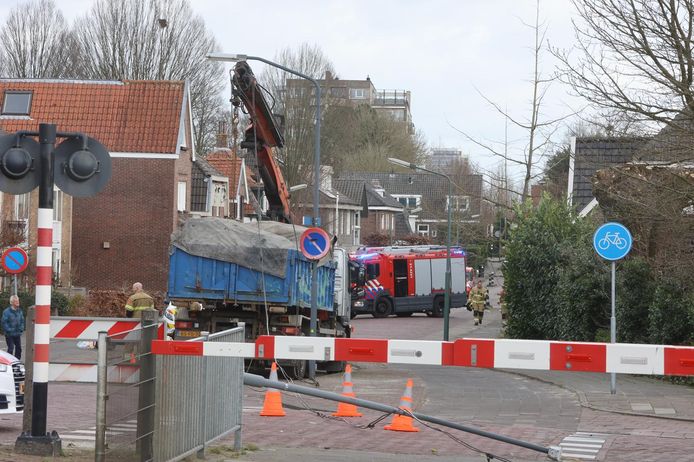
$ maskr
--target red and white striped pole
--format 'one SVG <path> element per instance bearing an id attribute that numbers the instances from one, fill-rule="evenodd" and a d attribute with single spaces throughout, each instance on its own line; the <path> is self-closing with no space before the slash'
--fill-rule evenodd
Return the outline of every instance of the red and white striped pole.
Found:
<path id="1" fill-rule="evenodd" d="M 53 152 L 56 140 L 56 126 L 52 124 L 39 124 L 39 131 L 41 179 L 39 185 L 39 199 L 38 218 L 35 301 L 34 359 L 33 370 L 33 403 L 31 433 L 31 437 L 46 437 L 48 381 L 49 376 L 50 322 L 52 278 L 52 246 L 53 200 L 54 174 L 53 167 Z"/>

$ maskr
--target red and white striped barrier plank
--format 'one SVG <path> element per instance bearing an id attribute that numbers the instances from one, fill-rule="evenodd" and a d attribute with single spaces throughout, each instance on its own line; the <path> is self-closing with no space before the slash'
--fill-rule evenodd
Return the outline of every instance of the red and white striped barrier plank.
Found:
<path id="1" fill-rule="evenodd" d="M 458 339 L 453 342 L 432 341 L 279 336 L 260 336 L 254 344 L 246 343 L 159 341 L 152 342 L 154 354 L 204 356 L 222 356 L 267 359 L 326 360 L 404 364 L 420 364 L 488 368 L 622 373 L 652 375 L 694 375 L 694 347 L 685 347 L 637 344 L 617 344 L 499 339 Z"/>
<path id="2" fill-rule="evenodd" d="M 127 339 L 135 339 L 139 338 L 139 333 L 132 330 L 140 327 L 140 320 L 129 318 L 94 318 L 72 317 L 51 317 L 50 322 L 50 339 L 98 340 L 98 332 L 107 332 L 109 337 L 120 340 Z M 158 334 L 158 338 L 163 338 L 163 324 L 159 326 Z"/>
<path id="3" fill-rule="evenodd" d="M 51 363 L 49 367 L 49 381 L 66 382 L 97 383 L 97 366 L 92 364 L 59 364 Z M 139 366 L 131 365 L 116 365 L 108 367 L 107 375 L 109 383 L 117 383 L 131 384 L 139 382 Z"/>

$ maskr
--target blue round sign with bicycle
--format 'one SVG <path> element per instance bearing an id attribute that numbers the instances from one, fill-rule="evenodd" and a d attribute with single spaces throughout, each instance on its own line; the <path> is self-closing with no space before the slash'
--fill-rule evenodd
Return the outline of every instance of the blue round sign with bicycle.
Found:
<path id="1" fill-rule="evenodd" d="M 632 237 L 628 229 L 620 223 L 611 222 L 602 225 L 596 231 L 593 237 L 593 246 L 600 257 L 611 261 L 618 260 L 626 256 L 629 252 L 632 246 Z"/>

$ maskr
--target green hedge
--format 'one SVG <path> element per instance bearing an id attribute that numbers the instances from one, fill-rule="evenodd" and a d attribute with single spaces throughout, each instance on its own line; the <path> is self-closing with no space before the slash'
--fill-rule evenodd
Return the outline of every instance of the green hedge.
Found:
<path id="1" fill-rule="evenodd" d="M 564 203 L 544 197 L 536 209 L 528 204 L 516 208 L 516 227 L 510 231 L 504 268 L 505 290 L 509 313 L 506 335 L 513 338 L 588 341 L 609 341 L 611 290 L 610 264 L 597 256 L 592 246 L 592 236 L 598 224 L 575 216 Z M 636 255 L 631 255 L 617 264 L 617 333 L 619 342 L 670 344 L 694 344 L 694 296 L 689 288 L 664 274 L 656 277 L 648 261 Z"/>

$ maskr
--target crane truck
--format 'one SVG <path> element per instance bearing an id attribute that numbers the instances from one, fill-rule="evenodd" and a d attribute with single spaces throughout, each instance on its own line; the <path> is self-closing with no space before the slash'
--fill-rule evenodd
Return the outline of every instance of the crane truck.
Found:
<path id="1" fill-rule="evenodd" d="M 309 335 L 313 262 L 299 252 L 298 238 L 305 228 L 293 225 L 287 185 L 274 158 L 274 149 L 282 146 L 284 141 L 263 93 L 247 63 L 239 62 L 235 67 L 232 82 L 232 103 L 243 106 L 250 118 L 241 146 L 255 159 L 269 205 L 266 220 L 249 223 L 211 217 L 188 220 L 172 237 L 168 285 L 168 299 L 180 309 L 176 321 L 176 338 L 198 337 L 202 331 L 215 332 L 244 322 L 246 341 L 252 342 L 260 335 Z M 351 261 L 346 250 L 333 247 L 330 257 L 320 262 L 316 272 L 318 295 L 317 335 L 339 337 L 350 336 L 351 287 L 360 275 L 358 263 Z M 285 361 L 279 363 L 296 379 L 306 374 L 307 361 Z M 328 362 L 318 363 L 318 367 L 331 371 L 342 370 L 343 363 Z"/>

